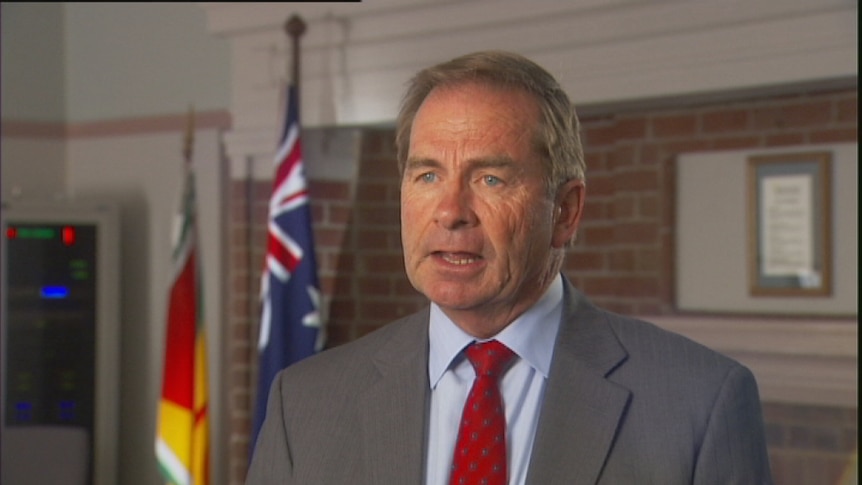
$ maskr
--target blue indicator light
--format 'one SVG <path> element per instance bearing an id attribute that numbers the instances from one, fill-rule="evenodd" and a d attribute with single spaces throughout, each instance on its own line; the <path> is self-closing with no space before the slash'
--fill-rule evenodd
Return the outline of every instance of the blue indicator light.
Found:
<path id="1" fill-rule="evenodd" d="M 20 401 L 15 404 L 16 415 L 15 417 L 17 421 L 22 422 L 26 422 L 31 421 L 33 417 L 32 415 L 33 407 L 32 403 L 25 401 Z"/>
<path id="2" fill-rule="evenodd" d="M 76 406 L 76 402 L 73 400 L 64 400 L 59 402 L 59 411 L 60 419 L 66 421 L 73 421 L 76 416 L 75 410 Z"/>
<path id="3" fill-rule="evenodd" d="M 69 291 L 68 287 L 64 286 L 43 286 L 41 289 L 41 294 L 42 298 L 49 299 L 63 299 L 69 297 Z"/>

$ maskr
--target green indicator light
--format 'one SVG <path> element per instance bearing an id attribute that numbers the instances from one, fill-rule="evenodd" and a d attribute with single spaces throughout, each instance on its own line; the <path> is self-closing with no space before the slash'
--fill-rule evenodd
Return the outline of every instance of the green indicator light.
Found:
<path id="1" fill-rule="evenodd" d="M 89 272 L 88 272 L 84 270 L 75 270 L 77 271 L 73 271 L 71 275 L 73 279 L 78 280 L 87 280 L 89 277 Z"/>
<path id="2" fill-rule="evenodd" d="M 56 230 L 49 228 L 43 228 L 35 227 L 37 228 L 17 227 L 17 237 L 23 239 L 52 239 L 56 237 Z"/>

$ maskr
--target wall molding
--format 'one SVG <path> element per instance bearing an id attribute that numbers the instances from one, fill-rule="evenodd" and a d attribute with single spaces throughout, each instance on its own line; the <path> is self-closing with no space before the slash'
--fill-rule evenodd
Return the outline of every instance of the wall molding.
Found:
<path id="1" fill-rule="evenodd" d="M 55 140 L 110 137 L 169 132 L 183 132 L 187 126 L 189 116 L 185 113 L 154 116 L 66 123 L 62 122 L 3 119 L 0 131 L 3 137 L 18 138 L 55 139 Z M 195 129 L 205 129 L 214 128 L 228 130 L 232 125 L 232 118 L 228 110 L 214 110 L 195 113 Z"/>

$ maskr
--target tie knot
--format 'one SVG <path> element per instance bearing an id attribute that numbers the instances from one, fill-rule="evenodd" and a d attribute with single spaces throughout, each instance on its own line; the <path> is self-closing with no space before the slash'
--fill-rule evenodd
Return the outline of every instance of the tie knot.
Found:
<path id="1" fill-rule="evenodd" d="M 495 340 L 485 342 L 472 344 L 467 347 L 465 351 L 468 359 L 474 367 L 477 375 L 497 377 L 504 371 L 515 355 L 507 346 Z"/>

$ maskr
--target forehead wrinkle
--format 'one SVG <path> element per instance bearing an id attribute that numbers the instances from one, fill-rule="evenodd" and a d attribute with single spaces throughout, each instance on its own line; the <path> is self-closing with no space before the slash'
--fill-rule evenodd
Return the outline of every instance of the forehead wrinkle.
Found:
<path id="1" fill-rule="evenodd" d="M 502 169 L 510 169 L 518 167 L 513 159 L 507 155 L 490 155 L 492 156 L 487 156 L 472 158 L 467 160 L 467 164 L 470 168 L 475 169 L 497 168 Z"/>

